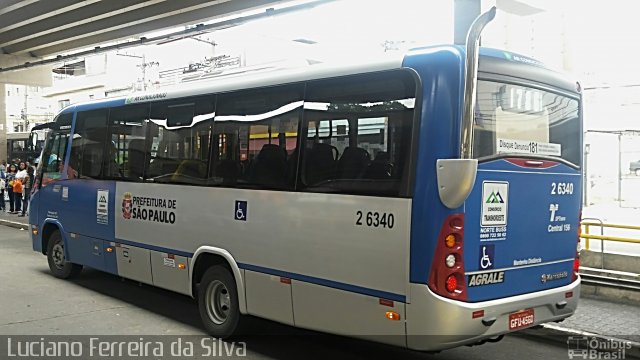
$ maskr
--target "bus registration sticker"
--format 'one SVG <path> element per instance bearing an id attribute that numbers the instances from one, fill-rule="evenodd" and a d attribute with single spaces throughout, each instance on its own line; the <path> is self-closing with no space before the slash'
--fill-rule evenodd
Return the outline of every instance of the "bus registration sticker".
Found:
<path id="1" fill-rule="evenodd" d="M 508 193 L 509 184 L 506 182 L 499 182 L 483 181 L 482 202 L 481 225 L 494 227 L 497 226 L 507 226 Z"/>
<path id="2" fill-rule="evenodd" d="M 108 223 L 108 219 L 109 209 L 108 205 L 109 191 L 101 189 L 97 191 L 97 207 L 96 209 L 97 223 L 107 225 Z"/>
<path id="3" fill-rule="evenodd" d="M 534 324 L 534 309 L 527 309 L 525 310 L 509 314 L 509 330 L 515 330 L 525 328 L 530 326 Z"/>

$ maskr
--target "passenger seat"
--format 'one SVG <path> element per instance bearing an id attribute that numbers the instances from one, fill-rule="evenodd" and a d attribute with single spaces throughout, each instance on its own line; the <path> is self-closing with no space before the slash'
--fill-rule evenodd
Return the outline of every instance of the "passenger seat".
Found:
<path id="1" fill-rule="evenodd" d="M 323 181 L 335 178 L 337 167 L 338 149 L 330 144 L 320 143 L 315 143 L 312 148 L 308 149 L 305 158 L 305 177 L 304 179 L 307 186 L 317 184 Z"/>
<path id="2" fill-rule="evenodd" d="M 385 151 L 381 151 L 376 154 L 375 158 L 368 167 L 366 172 L 365 177 L 369 179 L 391 179 L 393 176 L 393 164 L 391 164 L 389 154 Z"/>
<path id="3" fill-rule="evenodd" d="M 361 179 L 363 176 L 371 160 L 368 152 L 362 148 L 356 147 L 346 147 L 338 163 L 338 177 L 341 179 Z"/>
<path id="4" fill-rule="evenodd" d="M 280 186 L 285 183 L 286 163 L 286 150 L 278 145 L 272 144 L 265 144 L 259 153 L 256 157 L 251 174 L 250 181 L 255 184 Z"/>
<path id="5" fill-rule="evenodd" d="M 137 181 L 142 179 L 143 174 L 145 165 L 146 158 L 148 158 L 146 149 L 145 148 L 145 139 L 134 139 L 129 142 L 128 147 L 128 177 L 133 180 Z"/>

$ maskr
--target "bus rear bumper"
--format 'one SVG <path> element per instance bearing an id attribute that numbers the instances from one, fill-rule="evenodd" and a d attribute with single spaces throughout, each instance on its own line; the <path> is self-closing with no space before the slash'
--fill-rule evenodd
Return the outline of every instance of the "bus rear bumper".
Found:
<path id="1" fill-rule="evenodd" d="M 423 351 L 436 351 L 463 345 L 469 345 L 520 329 L 510 329 L 510 315 L 523 310 L 533 310 L 533 323 L 526 325 L 528 327 L 561 320 L 574 314 L 577 307 L 580 291 L 580 278 L 572 283 L 562 287 L 483 302 L 471 303 L 448 299 L 435 294 L 424 284 L 410 284 L 410 303 L 406 305 L 407 333 L 407 346 L 411 349 Z M 481 310 L 484 312 L 482 316 L 478 316 Z"/>

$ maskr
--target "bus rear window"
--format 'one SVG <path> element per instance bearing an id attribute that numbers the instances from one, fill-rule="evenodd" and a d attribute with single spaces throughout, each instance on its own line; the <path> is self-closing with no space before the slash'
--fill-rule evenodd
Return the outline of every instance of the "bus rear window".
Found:
<path id="1" fill-rule="evenodd" d="M 477 103 L 474 126 L 474 156 L 479 159 L 501 155 L 525 155 L 558 157 L 580 167 L 581 152 L 579 109 L 579 103 L 576 99 L 551 92 L 524 86 L 481 80 L 478 84 Z"/>

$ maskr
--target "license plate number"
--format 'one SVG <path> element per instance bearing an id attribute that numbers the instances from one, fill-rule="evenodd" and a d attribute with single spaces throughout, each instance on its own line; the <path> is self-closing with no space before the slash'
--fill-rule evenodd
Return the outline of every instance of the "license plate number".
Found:
<path id="1" fill-rule="evenodd" d="M 509 330 L 515 330 L 525 328 L 534 324 L 534 309 L 528 309 L 526 310 L 520 311 L 509 315 Z"/>

